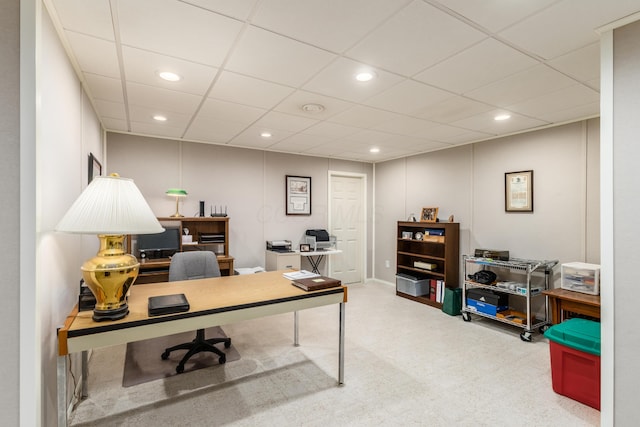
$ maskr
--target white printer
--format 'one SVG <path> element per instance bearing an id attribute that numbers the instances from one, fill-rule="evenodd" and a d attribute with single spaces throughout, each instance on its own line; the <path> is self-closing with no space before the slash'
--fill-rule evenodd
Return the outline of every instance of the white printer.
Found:
<path id="1" fill-rule="evenodd" d="M 306 230 L 302 243 L 307 243 L 312 251 L 334 249 L 336 245 L 336 237 L 330 235 L 326 230 L 322 229 L 310 229 Z"/>

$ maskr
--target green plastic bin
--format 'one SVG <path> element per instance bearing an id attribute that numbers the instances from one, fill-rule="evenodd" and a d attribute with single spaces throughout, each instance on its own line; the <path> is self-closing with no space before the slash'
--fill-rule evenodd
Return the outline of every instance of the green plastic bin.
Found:
<path id="1" fill-rule="evenodd" d="M 600 323 L 582 318 L 573 318 L 552 326 L 544 332 L 544 336 L 550 340 L 570 348 L 598 356 L 600 356 L 601 338 L 600 327 Z"/>

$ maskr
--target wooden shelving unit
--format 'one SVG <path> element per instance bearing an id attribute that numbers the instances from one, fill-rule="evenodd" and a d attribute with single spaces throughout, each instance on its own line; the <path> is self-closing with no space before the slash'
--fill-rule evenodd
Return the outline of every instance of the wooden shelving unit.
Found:
<path id="1" fill-rule="evenodd" d="M 436 223 L 399 221 L 397 225 L 397 252 L 396 269 L 397 273 L 404 273 L 423 279 L 429 279 L 444 280 L 446 288 L 459 288 L 459 223 Z M 396 290 L 396 295 L 441 309 L 442 304 L 432 300 L 427 296 L 414 296 Z M 425 229 L 435 229 L 444 230 L 444 238 L 434 239 L 432 235 L 430 240 L 419 240 L 415 238 L 416 233 L 424 233 Z M 414 267 L 416 260 L 436 265 L 436 269 L 430 270 Z M 410 234 L 411 238 L 405 238 L 403 234 Z"/>
<path id="2" fill-rule="evenodd" d="M 180 235 L 184 235 L 184 228 L 188 229 L 194 243 L 188 244 L 180 241 L 179 251 L 200 250 L 207 250 L 216 253 L 222 275 L 234 275 L 234 258 L 229 255 L 229 217 L 159 217 L 158 220 L 162 225 L 179 227 Z M 140 271 L 135 284 L 151 283 L 168 281 L 168 273 L 170 262 L 170 258 L 158 258 L 141 260 Z"/>

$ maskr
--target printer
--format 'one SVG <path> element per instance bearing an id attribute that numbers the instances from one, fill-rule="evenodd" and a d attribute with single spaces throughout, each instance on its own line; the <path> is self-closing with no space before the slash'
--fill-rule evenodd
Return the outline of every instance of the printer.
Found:
<path id="1" fill-rule="evenodd" d="M 330 235 L 326 230 L 322 229 L 308 229 L 303 237 L 303 242 L 309 245 L 311 250 L 313 251 L 331 249 L 335 248 L 336 244 L 336 237 Z"/>
<path id="2" fill-rule="evenodd" d="M 266 242 L 266 249 L 272 251 L 277 252 L 281 252 L 285 253 L 288 252 L 292 252 L 292 245 L 291 241 L 287 240 L 271 240 Z"/>

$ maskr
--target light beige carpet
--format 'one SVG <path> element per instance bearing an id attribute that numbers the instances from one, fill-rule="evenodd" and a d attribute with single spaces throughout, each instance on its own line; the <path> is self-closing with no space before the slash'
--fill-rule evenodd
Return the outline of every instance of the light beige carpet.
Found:
<path id="1" fill-rule="evenodd" d="M 165 378 L 176 375 L 176 367 L 182 358 L 186 354 L 186 350 L 179 350 L 172 352 L 167 360 L 162 360 L 161 355 L 167 347 L 194 340 L 196 332 L 192 331 L 168 336 L 134 342 L 127 344 L 122 386 L 127 387 L 158 379 Z M 219 356 L 209 352 L 203 352 L 193 355 L 185 365 L 184 373 L 200 369 L 219 365 L 218 361 Z M 232 339 L 232 346 L 226 349 L 222 343 L 215 345 L 226 354 L 226 364 L 240 359 L 240 355 L 233 345 Z M 226 337 L 224 331 L 219 327 L 205 329 L 205 338 Z"/>

